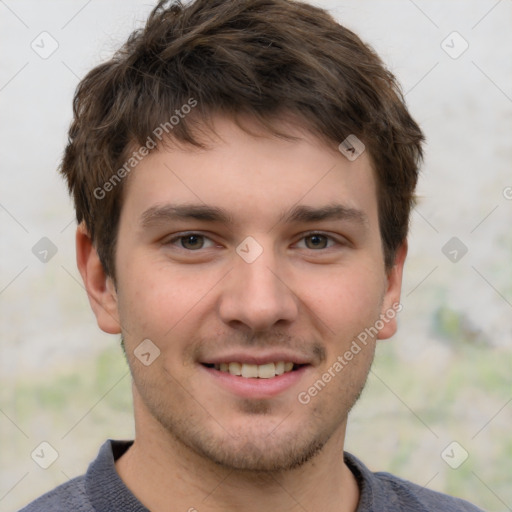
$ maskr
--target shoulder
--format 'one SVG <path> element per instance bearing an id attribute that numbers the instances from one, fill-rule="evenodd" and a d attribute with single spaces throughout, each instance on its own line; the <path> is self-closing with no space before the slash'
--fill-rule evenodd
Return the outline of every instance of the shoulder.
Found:
<path id="1" fill-rule="evenodd" d="M 397 512 L 482 512 L 482 510 L 466 501 L 428 489 L 385 472 L 372 472 L 364 464 L 351 454 L 345 453 L 345 462 L 354 475 L 360 488 L 360 501 L 357 512 L 386 512 L 390 510 Z"/>
<path id="2" fill-rule="evenodd" d="M 71 510 L 75 512 L 93 512 L 93 508 L 88 500 L 85 488 L 85 476 L 81 475 L 61 485 L 41 496 L 18 512 L 67 512 Z"/>
<path id="3" fill-rule="evenodd" d="M 93 512 L 97 510 L 136 511 L 147 512 L 124 484 L 115 469 L 115 460 L 121 456 L 131 445 L 134 441 L 117 441 L 109 439 L 101 447 L 96 458 L 90 464 L 85 475 L 79 476 L 59 486 L 35 500 L 18 512 Z"/>
<path id="4" fill-rule="evenodd" d="M 464 500 L 438 492 L 431 490 L 406 480 L 397 477 L 388 473 L 374 473 L 374 477 L 381 483 L 381 490 L 388 494 L 388 496 L 396 499 L 397 504 L 399 503 L 403 510 L 413 510 L 429 512 L 433 511 L 454 512 L 484 512 L 470 503 Z"/>

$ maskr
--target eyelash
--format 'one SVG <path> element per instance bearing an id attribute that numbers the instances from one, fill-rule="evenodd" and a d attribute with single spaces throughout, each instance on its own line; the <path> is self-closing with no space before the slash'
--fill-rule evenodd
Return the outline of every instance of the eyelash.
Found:
<path id="1" fill-rule="evenodd" d="M 185 232 L 174 236 L 170 239 L 164 241 L 162 245 L 167 246 L 171 246 L 180 241 L 188 237 L 193 236 L 201 237 L 206 240 L 215 243 L 211 238 L 206 235 L 199 232 L 195 232 Z M 313 231 L 302 234 L 302 235 L 295 244 L 306 239 L 310 237 L 317 236 L 325 237 L 327 239 L 327 243 L 331 242 L 337 245 L 347 245 L 347 242 L 343 242 L 336 238 L 323 232 Z M 182 247 L 177 247 L 180 249 L 189 252 L 198 252 L 204 248 L 197 249 L 196 251 Z M 308 249 L 306 246 L 306 249 L 313 251 L 317 251 L 326 250 L 332 248 L 332 245 L 325 248 L 314 250 L 316 249 Z"/>

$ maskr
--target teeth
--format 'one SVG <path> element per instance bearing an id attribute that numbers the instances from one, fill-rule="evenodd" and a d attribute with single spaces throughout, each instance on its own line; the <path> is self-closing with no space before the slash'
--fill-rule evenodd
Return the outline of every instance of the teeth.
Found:
<path id="1" fill-rule="evenodd" d="M 292 371 L 294 363 L 281 361 L 274 363 L 272 362 L 260 365 L 234 362 L 226 363 L 222 363 L 215 365 L 215 368 L 223 372 L 227 372 L 233 375 L 240 376 L 247 378 L 261 378 L 266 379 L 281 375 L 284 373 Z"/>
<path id="2" fill-rule="evenodd" d="M 242 364 L 241 370 L 242 374 L 242 377 L 250 378 L 254 378 L 258 377 L 258 365 L 250 364 Z"/>
<path id="3" fill-rule="evenodd" d="M 242 374 L 241 370 L 241 366 L 240 364 L 235 362 L 231 362 L 228 366 L 229 370 L 223 370 L 222 367 L 222 363 L 220 370 L 223 371 L 229 371 L 232 375 L 241 376 Z"/>
<path id="4" fill-rule="evenodd" d="M 258 377 L 267 379 L 275 376 L 275 364 L 273 363 L 267 363 L 269 364 L 260 365 L 257 367 L 258 371 Z"/>

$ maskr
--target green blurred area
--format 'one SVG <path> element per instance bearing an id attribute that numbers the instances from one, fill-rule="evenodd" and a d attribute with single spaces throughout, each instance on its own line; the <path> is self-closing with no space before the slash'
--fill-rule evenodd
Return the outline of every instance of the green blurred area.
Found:
<path id="1" fill-rule="evenodd" d="M 512 441 L 510 427 L 512 419 L 511 384 L 512 353 L 466 340 L 457 320 L 446 311 L 438 320 L 437 335 L 446 334 L 447 343 L 444 362 L 406 361 L 401 353 L 399 344 L 385 342 L 380 345 L 363 395 L 351 414 L 347 436 L 346 449 L 362 459 L 372 470 L 387 471 L 430 488 L 464 498 L 489 511 L 508 511 L 512 505 Z M 34 497 L 71 477 L 83 473 L 102 442 L 107 438 L 131 438 L 133 434 L 133 418 L 131 400 L 131 381 L 127 365 L 119 346 L 111 346 L 93 360 L 78 363 L 43 377 L 21 377 L 2 386 L 0 406 L 17 425 L 23 425 L 33 441 L 29 442 L 10 426 L 2 426 L 2 439 L 11 441 L 2 444 L 4 467 L 24 469 L 28 463 L 20 454 L 27 455 L 28 447 L 36 444 L 34 433 L 47 440 L 63 454 L 75 450 L 72 460 L 65 454 L 47 472 L 32 473 L 32 498 L 24 491 L 17 495 L 14 489 L 7 501 L 18 507 Z M 469 454 L 468 459 L 455 471 L 441 459 L 441 450 L 454 440 L 460 443 Z M 2 474 L 6 483 L 10 478 Z"/>
<path id="2" fill-rule="evenodd" d="M 374 470 L 387 471 L 435 490 L 463 498 L 488 511 L 512 511 L 512 388 L 511 383 L 512 355 L 510 351 L 495 349 L 464 337 L 458 322 L 453 322 L 444 361 L 437 366 L 434 361 L 405 361 L 394 343 L 383 344 L 379 347 L 365 391 L 352 413 L 347 440 L 347 449 L 357 454 Z M 454 440 L 468 452 L 468 458 L 457 469 L 453 469 L 440 457 L 443 450 Z M 449 329 L 445 323 L 442 328 Z"/>

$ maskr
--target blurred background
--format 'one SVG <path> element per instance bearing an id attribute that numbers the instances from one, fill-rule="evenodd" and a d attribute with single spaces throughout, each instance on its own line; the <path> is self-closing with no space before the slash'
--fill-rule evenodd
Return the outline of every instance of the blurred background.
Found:
<path id="1" fill-rule="evenodd" d="M 418 190 L 420 200 L 413 214 L 398 335 L 380 344 L 366 390 L 352 413 L 346 447 L 374 470 L 389 471 L 426 487 L 465 498 L 488 511 L 512 511 L 512 0 L 400 0 L 318 1 L 314 4 L 328 9 L 337 19 L 370 43 L 400 80 L 410 110 L 427 134 L 426 158 Z M 145 18 L 154 3 L 140 0 L 1 0 L 0 5 L 0 330 L 0 511 L 14 511 L 46 491 L 85 471 L 106 438 L 134 438 L 129 374 L 116 336 L 105 335 L 97 327 L 74 262 L 74 212 L 64 184 L 56 172 L 66 140 L 74 90 L 79 80 L 93 66 L 105 60 Z M 42 441 L 51 444 L 52 463 L 46 470 L 36 460 Z"/>

